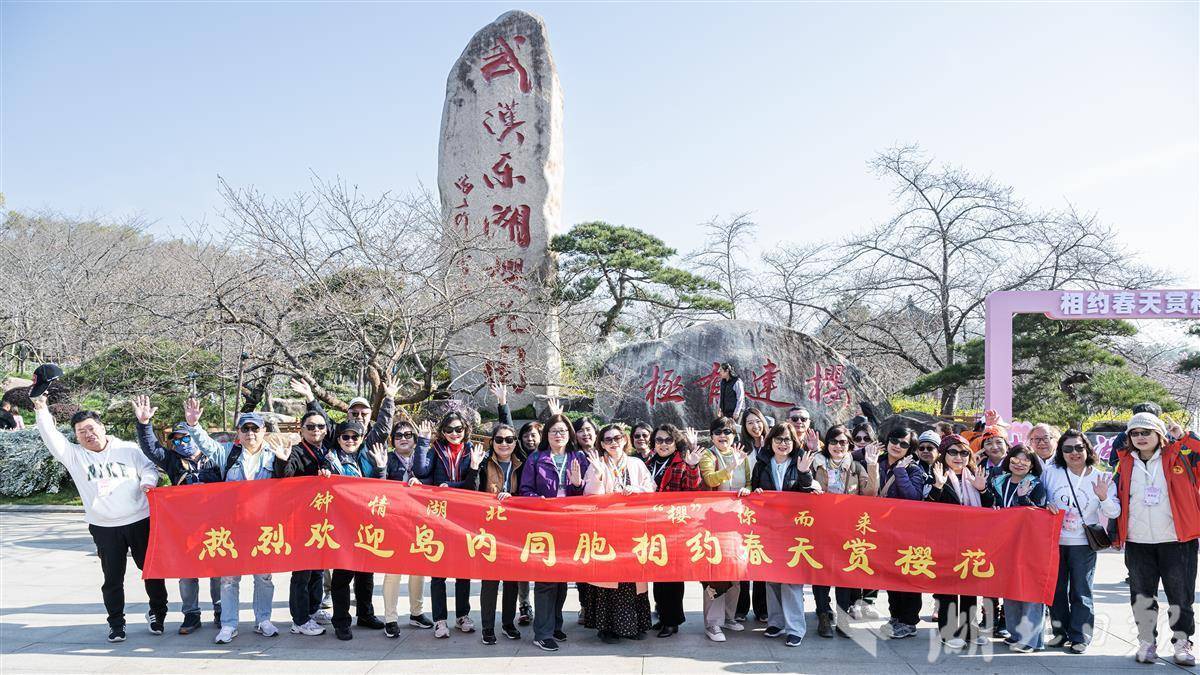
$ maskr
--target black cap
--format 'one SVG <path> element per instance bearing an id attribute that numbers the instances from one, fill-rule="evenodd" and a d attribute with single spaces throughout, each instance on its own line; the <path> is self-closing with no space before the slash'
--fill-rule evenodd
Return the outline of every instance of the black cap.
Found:
<path id="1" fill-rule="evenodd" d="M 29 394 L 32 399 L 43 395 L 53 381 L 62 377 L 64 373 L 58 365 L 51 363 L 41 365 L 36 369 L 33 375 L 33 383 Z"/>

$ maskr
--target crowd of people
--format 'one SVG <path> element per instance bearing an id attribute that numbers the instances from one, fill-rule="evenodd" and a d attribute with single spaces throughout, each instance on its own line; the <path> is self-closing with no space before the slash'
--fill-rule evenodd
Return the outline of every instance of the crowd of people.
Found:
<path id="1" fill-rule="evenodd" d="M 504 386 L 493 386 L 499 417 L 484 441 L 474 436 L 469 416 L 452 411 L 435 423 L 397 415 L 390 383 L 377 411 L 363 397 L 351 400 L 345 421 L 334 424 L 305 382 L 291 382 L 307 404 L 295 446 L 265 444 L 266 422 L 258 412 L 240 414 L 232 444 L 217 443 L 202 427 L 200 403 L 189 399 L 183 418 L 161 443 L 152 425 L 156 409 L 146 396 L 135 397 L 136 444 L 109 436 L 97 412 L 80 412 L 70 420 L 76 443 L 59 431 L 42 397 L 33 398 L 38 430 L 53 456 L 65 465 L 78 488 L 104 574 L 102 591 L 111 642 L 125 640 L 124 578 L 128 553 L 141 568 L 150 532 L 146 491 L 158 484 L 161 470 L 173 485 L 331 475 L 483 491 L 503 500 L 516 495 L 566 499 L 581 495 L 710 490 L 739 494 L 785 491 L 859 495 L 987 508 L 1037 507 L 1063 513 L 1057 588 L 1052 606 L 1008 599 L 933 594 L 936 634 L 947 651 L 961 651 L 1001 640 L 1018 653 L 1055 647 L 1077 655 L 1087 652 L 1095 622 L 1091 589 L 1099 551 L 1114 546 L 1123 549 L 1138 640 L 1137 662 L 1157 660 L 1158 591 L 1167 593 L 1173 662 L 1193 666 L 1194 602 L 1200 520 L 1200 453 L 1186 451 L 1184 429 L 1164 424 L 1153 403 L 1136 408 L 1114 450 L 1114 467 L 1105 468 L 1084 433 L 1038 424 L 1025 443 L 1010 446 L 1005 422 L 991 410 L 972 429 L 943 422 L 920 433 L 898 424 L 881 431 L 862 416 L 817 432 L 809 410 L 796 406 L 779 421 L 746 404 L 731 367 L 725 366 L 718 409 L 703 444 L 697 431 L 670 425 L 605 423 L 588 417 L 568 418 L 552 400 L 547 418 L 515 427 Z M 399 638 L 401 574 L 384 574 L 382 619 L 373 605 L 375 575 L 355 570 L 304 570 L 291 573 L 287 592 L 292 634 L 322 636 L 330 623 L 337 640 L 352 640 L 354 627 Z M 676 636 L 685 622 L 683 582 L 576 584 L 581 609 L 577 621 L 606 643 Z M 808 634 L 803 585 L 732 580 L 703 582 L 703 634 L 718 643 L 754 624 L 766 625 L 762 635 L 798 648 Z M 522 639 L 525 626 L 539 649 L 556 652 L 568 638 L 563 611 L 569 584 L 501 579 L 480 582 L 481 643 Z M 432 618 L 424 614 L 425 577 L 408 576 L 408 625 L 444 640 L 454 632 L 473 633 L 471 579 L 454 579 L 453 621 L 448 606 L 448 578 L 429 578 Z M 883 618 L 878 589 L 812 587 L 820 638 L 850 637 L 853 621 Z M 238 637 L 241 577 L 207 580 L 219 645 Z M 924 599 L 920 593 L 888 591 L 884 637 L 897 640 L 916 636 Z M 255 574 L 252 603 L 254 632 L 269 637 L 280 633 L 272 621 L 273 574 Z M 180 579 L 181 635 L 202 628 L 199 579 Z M 162 580 L 147 579 L 149 632 L 161 635 L 167 615 L 167 588 Z"/>

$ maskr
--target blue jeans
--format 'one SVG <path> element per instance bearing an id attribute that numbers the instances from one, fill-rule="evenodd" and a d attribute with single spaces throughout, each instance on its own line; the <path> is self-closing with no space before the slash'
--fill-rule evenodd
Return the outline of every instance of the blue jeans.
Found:
<path id="1" fill-rule="evenodd" d="M 1052 631 L 1056 636 L 1060 635 L 1074 643 L 1090 644 L 1092 637 L 1095 616 L 1092 594 L 1093 580 L 1098 554 L 1086 545 L 1060 545 L 1060 558 L 1056 590 L 1050 614 Z"/>
<path id="2" fill-rule="evenodd" d="M 185 617 L 189 615 L 199 615 L 201 611 L 199 601 L 199 579 L 195 578 L 179 579 L 179 588 L 182 604 L 182 611 Z M 210 598 L 214 607 L 214 612 L 220 611 L 222 594 L 221 589 L 221 577 L 208 579 L 209 583 Z"/>
<path id="3" fill-rule="evenodd" d="M 254 574 L 253 579 L 253 598 L 252 602 L 255 626 L 270 619 L 274 592 L 274 587 L 271 574 Z M 238 625 L 240 604 L 239 599 L 241 576 L 231 576 L 221 578 L 221 601 L 224 608 L 221 620 L 222 627 L 236 629 Z"/>
<path id="4" fill-rule="evenodd" d="M 768 582 L 766 586 L 768 621 L 769 626 L 782 629 L 786 635 L 795 635 L 803 638 L 806 633 L 806 624 L 804 604 L 803 584 L 788 584 Z"/>
<path id="5" fill-rule="evenodd" d="M 1012 638 L 1020 644 L 1037 649 L 1044 649 L 1043 629 L 1044 625 L 1045 605 L 1041 603 L 1028 602 L 1004 599 L 1004 615 L 1006 627 Z"/>

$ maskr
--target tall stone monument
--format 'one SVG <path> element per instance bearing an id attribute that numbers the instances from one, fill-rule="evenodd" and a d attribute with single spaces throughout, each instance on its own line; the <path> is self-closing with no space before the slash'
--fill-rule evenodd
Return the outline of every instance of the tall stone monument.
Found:
<path id="1" fill-rule="evenodd" d="M 545 284 L 556 272 L 548 241 L 560 230 L 563 171 L 563 97 L 549 45 L 545 23 L 538 17 L 522 11 L 509 11 L 475 34 L 448 75 L 440 138 L 438 184 L 446 230 L 458 239 L 485 243 L 461 264 L 466 275 L 482 275 L 499 286 L 480 301 L 480 322 L 456 337 L 451 346 L 451 371 L 457 391 L 479 392 L 487 380 L 509 384 L 509 406 L 516 409 L 534 401 L 535 394 L 557 394 L 554 385 L 559 381 L 561 358 L 558 348 L 558 322 L 552 307 L 543 300 Z"/>

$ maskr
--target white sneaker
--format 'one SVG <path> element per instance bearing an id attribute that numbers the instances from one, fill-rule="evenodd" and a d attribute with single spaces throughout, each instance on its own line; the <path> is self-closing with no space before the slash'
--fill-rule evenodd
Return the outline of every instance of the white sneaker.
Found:
<path id="1" fill-rule="evenodd" d="M 1151 664 L 1157 661 L 1156 644 L 1149 642 L 1139 642 L 1139 647 L 1135 655 L 1136 662 Z"/>
<path id="2" fill-rule="evenodd" d="M 309 618 L 318 624 L 324 624 L 326 625 L 331 623 L 331 614 L 326 610 L 320 609 Z"/>
<path id="3" fill-rule="evenodd" d="M 266 637 L 275 637 L 278 633 L 278 629 L 269 620 L 265 620 L 257 625 L 255 632 Z"/>
<path id="4" fill-rule="evenodd" d="M 859 605 L 863 619 L 878 619 L 882 617 L 877 610 L 871 604 L 863 602 Z"/>
<path id="5" fill-rule="evenodd" d="M 947 649 L 954 650 L 960 650 L 965 648 L 967 644 L 966 641 L 960 638 L 952 638 L 943 641 L 943 643 Z"/>
<path id="6" fill-rule="evenodd" d="M 1192 667 L 1196 665 L 1196 660 L 1195 656 L 1192 652 L 1193 643 L 1190 641 L 1176 641 L 1174 644 L 1174 662 L 1178 665 L 1186 667 Z"/>
<path id="7" fill-rule="evenodd" d="M 450 634 L 446 621 L 440 620 L 435 622 L 434 627 L 434 634 L 435 638 L 448 638 Z"/>
<path id="8" fill-rule="evenodd" d="M 863 610 L 861 604 L 857 603 L 850 607 L 848 611 L 849 617 L 853 620 L 863 620 Z"/>
<path id="9" fill-rule="evenodd" d="M 726 642 L 726 637 L 721 628 L 717 626 L 706 626 L 705 631 L 706 637 L 715 642 Z"/>
<path id="10" fill-rule="evenodd" d="M 723 623 L 722 628 L 726 630 L 730 630 L 736 632 L 740 632 L 745 630 L 745 626 L 741 623 L 734 620 L 730 620 Z"/>
<path id="11" fill-rule="evenodd" d="M 232 642 L 235 637 L 237 637 L 238 633 L 236 629 L 223 626 L 214 639 L 215 644 L 228 644 Z"/>
<path id="12" fill-rule="evenodd" d="M 456 625 L 461 632 L 468 633 L 474 632 L 475 626 L 472 620 L 469 616 L 465 616 L 456 618 Z"/>
<path id="13" fill-rule="evenodd" d="M 301 634 L 311 636 L 318 636 L 324 634 L 327 630 L 310 619 L 309 621 L 298 626 L 294 624 L 291 628 L 291 634 Z"/>

